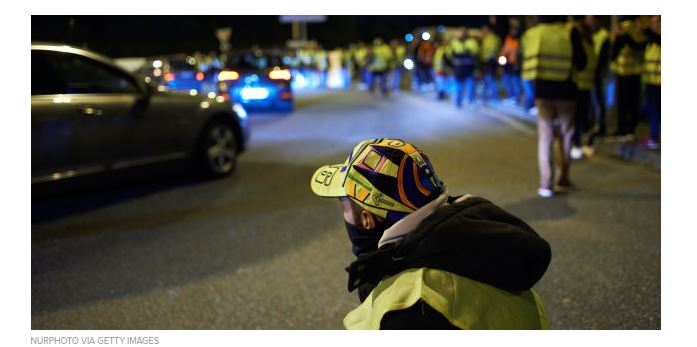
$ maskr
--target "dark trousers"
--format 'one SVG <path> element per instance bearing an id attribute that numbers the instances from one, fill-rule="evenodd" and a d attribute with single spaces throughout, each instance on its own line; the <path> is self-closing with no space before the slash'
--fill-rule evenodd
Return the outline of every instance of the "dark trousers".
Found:
<path id="1" fill-rule="evenodd" d="M 632 75 L 630 76 L 617 76 L 617 100 L 618 122 L 618 126 L 616 135 L 621 135 L 634 134 L 638 118 L 640 107 L 641 81 L 641 75 Z"/>
<path id="2" fill-rule="evenodd" d="M 369 73 L 368 89 L 371 93 L 374 92 L 374 85 L 376 81 L 378 81 L 380 89 L 383 95 L 388 95 L 387 78 L 387 74 L 385 69 L 381 71 L 373 71 Z"/>
<path id="3" fill-rule="evenodd" d="M 654 141 L 660 141 L 660 127 L 661 105 L 661 89 L 660 85 L 650 85 L 646 84 L 646 108 L 648 115 L 650 130 L 650 139 Z"/>
<path id="4" fill-rule="evenodd" d="M 607 129 L 606 126 L 606 101 L 605 96 L 604 83 L 603 78 L 595 78 L 594 89 L 595 102 L 597 105 L 598 110 L 596 119 L 598 126 L 598 132 L 601 134 L 605 134 Z"/>
<path id="5" fill-rule="evenodd" d="M 591 121 L 591 95 L 590 91 L 585 91 L 579 90 L 576 105 L 576 111 L 574 119 L 575 127 L 574 126 L 573 142 L 574 146 L 581 147 L 582 135 L 590 129 Z"/>

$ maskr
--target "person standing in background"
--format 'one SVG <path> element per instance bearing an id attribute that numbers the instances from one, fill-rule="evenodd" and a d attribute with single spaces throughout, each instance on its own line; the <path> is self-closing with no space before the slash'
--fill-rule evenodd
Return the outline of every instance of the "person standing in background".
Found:
<path id="1" fill-rule="evenodd" d="M 537 116 L 537 108 L 535 105 L 535 100 L 534 81 L 526 78 L 526 74 L 521 73 L 521 82 L 523 89 L 524 96 L 523 101 L 523 107 L 530 115 Z M 524 23 L 525 29 L 521 35 L 520 44 L 520 48 L 521 52 L 525 52 L 526 41 L 526 37 L 529 29 L 533 27 L 538 23 L 537 16 L 524 16 Z M 525 58 L 521 54 L 521 58 Z"/>
<path id="2" fill-rule="evenodd" d="M 496 73 L 498 65 L 498 58 L 501 46 L 501 40 L 497 34 L 491 30 L 490 25 L 483 25 L 481 29 L 481 51 L 480 60 L 483 72 L 484 86 L 484 96 L 485 100 L 498 100 L 499 93 L 496 83 Z"/>
<path id="3" fill-rule="evenodd" d="M 430 86 L 433 82 L 432 69 L 433 71 L 433 58 L 435 50 L 430 40 L 425 39 L 421 39 L 416 47 L 416 72 L 419 89 L 423 89 L 424 86 Z"/>
<path id="4" fill-rule="evenodd" d="M 594 51 L 591 29 L 585 22 L 583 16 L 574 16 L 571 25 L 579 32 L 583 46 L 587 63 L 585 69 L 581 70 L 574 70 L 574 78 L 578 89 L 573 140 L 573 145 L 571 149 L 570 155 L 572 159 L 581 159 L 584 155 L 588 156 L 592 156 L 594 150 L 590 146 L 583 144 L 584 136 L 591 128 L 592 120 L 592 105 L 591 92 L 594 84 L 597 61 L 597 57 Z"/>
<path id="5" fill-rule="evenodd" d="M 455 81 L 455 103 L 457 108 L 462 107 L 463 95 L 466 94 L 467 102 L 473 105 L 475 94 L 475 82 L 474 78 L 476 57 L 479 52 L 479 46 L 477 40 L 469 35 L 465 28 L 461 28 L 458 33 L 458 37 L 454 38 L 450 43 L 445 53 L 446 62 L 452 67 Z"/>
<path id="6" fill-rule="evenodd" d="M 507 101 L 512 104 L 518 103 L 521 95 L 520 58 L 520 51 L 519 22 L 515 18 L 511 18 L 509 32 L 504 41 L 504 43 L 499 54 L 499 64 L 503 66 L 504 71 L 503 78 L 503 82 L 507 95 Z"/>
<path id="7" fill-rule="evenodd" d="M 646 109 L 648 114 L 650 131 L 649 138 L 641 143 L 642 146 L 651 149 L 660 149 L 661 94 L 661 19 L 660 15 L 650 16 L 649 28 L 644 31 L 647 38 L 647 44 L 644 56 L 643 80 L 646 90 Z"/>
<path id="8" fill-rule="evenodd" d="M 525 33 L 522 69 L 523 78 L 534 81 L 536 97 L 535 101 L 538 108 L 537 126 L 538 134 L 538 163 L 540 175 L 539 196 L 549 198 L 555 194 L 553 189 L 562 192 L 572 187 L 570 176 L 570 153 L 574 124 L 573 125 L 577 92 L 576 86 L 572 79 L 572 70 L 583 71 L 587 64 L 582 41 L 578 30 L 568 28 L 565 16 L 539 16 L 540 22 Z M 558 168 L 559 172 L 555 186 L 553 154 L 554 130 L 553 122 L 559 117 L 561 138 L 561 161 Z"/>
<path id="9" fill-rule="evenodd" d="M 399 94 L 400 90 L 401 76 L 403 72 L 403 62 L 405 58 L 406 54 L 406 49 L 405 45 L 401 44 L 399 40 L 393 38 L 390 42 L 390 46 L 393 52 L 394 57 L 392 70 L 391 83 L 392 91 L 394 95 Z"/>
<path id="10" fill-rule="evenodd" d="M 448 71 L 444 59 L 445 52 L 447 48 L 447 44 L 440 40 L 436 40 L 436 47 L 433 60 L 433 67 L 434 69 L 437 98 L 438 100 L 442 100 L 446 99 L 447 95 L 447 91 Z"/>
<path id="11" fill-rule="evenodd" d="M 324 50 L 322 46 L 318 46 L 315 52 L 315 56 L 314 61 L 315 65 L 318 75 L 318 87 L 322 89 L 326 88 L 327 73 L 329 68 L 328 59 L 328 55 L 326 50 Z"/>
<path id="12" fill-rule="evenodd" d="M 646 39 L 644 35 L 641 21 L 639 16 L 620 16 L 620 24 L 614 34 L 616 38 L 612 47 L 611 60 L 611 68 L 617 76 L 617 104 L 618 126 L 614 136 L 619 136 L 621 140 L 626 141 L 634 140 L 635 129 L 638 119 L 640 108 L 642 63 L 646 44 Z"/>
<path id="13" fill-rule="evenodd" d="M 605 136 L 607 133 L 606 116 L 606 108 L 605 87 L 608 80 L 610 41 L 610 34 L 608 30 L 600 25 L 598 17 L 593 15 L 588 15 L 585 19 L 586 23 L 592 31 L 593 50 L 597 58 L 593 92 L 595 103 L 597 107 L 595 122 L 594 126 L 598 129 L 592 135 L 589 144 L 592 145 L 594 137 Z"/>
<path id="14" fill-rule="evenodd" d="M 354 60 L 354 64 L 359 83 L 357 87 L 358 90 L 367 90 L 368 76 L 367 65 L 368 61 L 369 49 L 363 41 L 358 41 L 353 56 Z"/>
<path id="15" fill-rule="evenodd" d="M 385 44 L 381 38 L 374 38 L 371 56 L 368 67 L 370 74 L 368 88 L 371 93 L 374 93 L 374 85 L 377 79 L 379 81 L 380 89 L 384 97 L 388 96 L 387 75 L 389 69 L 390 69 L 394 59 L 392 49 L 386 44 Z"/>

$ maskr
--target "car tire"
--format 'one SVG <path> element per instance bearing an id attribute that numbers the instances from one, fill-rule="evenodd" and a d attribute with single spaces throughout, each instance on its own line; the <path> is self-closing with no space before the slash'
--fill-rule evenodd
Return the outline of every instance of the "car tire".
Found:
<path id="1" fill-rule="evenodd" d="M 202 132 L 198 143 L 196 157 L 196 168 L 207 177 L 222 177 L 230 175 L 236 168 L 237 164 L 238 148 L 237 135 L 232 125 L 221 120 L 214 120 L 205 127 Z"/>

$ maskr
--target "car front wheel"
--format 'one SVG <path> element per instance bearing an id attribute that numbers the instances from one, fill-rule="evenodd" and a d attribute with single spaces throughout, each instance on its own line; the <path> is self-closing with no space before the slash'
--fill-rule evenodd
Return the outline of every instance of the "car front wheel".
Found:
<path id="1" fill-rule="evenodd" d="M 237 142 L 234 130 L 232 126 L 221 121 L 216 121 L 211 123 L 204 129 L 199 147 L 198 160 L 203 171 L 210 176 L 219 177 L 228 175 L 235 170 L 238 152 L 237 149 Z"/>

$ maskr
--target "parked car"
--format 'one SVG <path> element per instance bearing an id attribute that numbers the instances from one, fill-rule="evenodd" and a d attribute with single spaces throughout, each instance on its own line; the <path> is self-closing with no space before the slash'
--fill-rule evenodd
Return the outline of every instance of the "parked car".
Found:
<path id="1" fill-rule="evenodd" d="M 218 177 L 227 175 L 234 171 L 238 156 L 244 149 L 249 133 L 244 107 L 216 95 L 192 95 L 188 93 L 162 92 L 112 63 L 108 58 L 91 51 L 58 44 L 33 43 L 31 47 L 31 77 L 32 183 L 51 181 L 69 177 L 85 175 L 180 159 L 188 159 L 196 168 L 209 175 Z"/>

